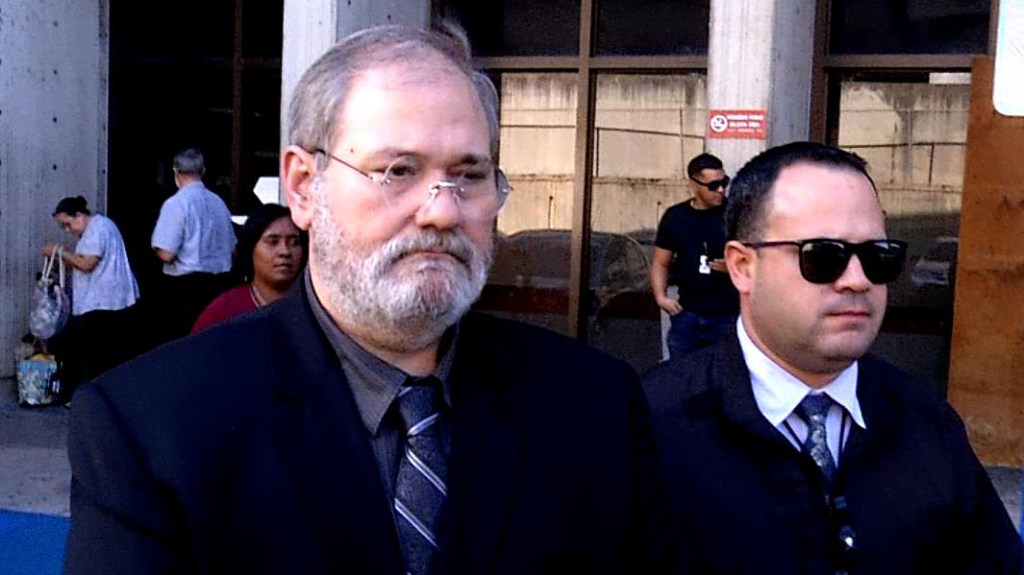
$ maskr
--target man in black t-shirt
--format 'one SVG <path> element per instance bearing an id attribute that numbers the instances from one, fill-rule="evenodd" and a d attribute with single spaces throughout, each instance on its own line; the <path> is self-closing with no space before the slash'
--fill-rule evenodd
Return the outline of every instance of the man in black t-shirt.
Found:
<path id="1" fill-rule="evenodd" d="M 714 343 L 732 327 L 738 312 L 738 295 L 728 275 L 723 257 L 725 238 L 723 221 L 729 177 L 725 174 L 721 160 L 710 154 L 704 153 L 692 158 L 687 168 L 693 199 L 670 207 L 664 214 L 658 226 L 651 272 L 652 287 L 658 306 L 669 315 L 671 323 L 666 342 L 671 357 L 678 357 Z M 669 277 L 678 286 L 679 296 L 678 302 L 667 296 Z"/>

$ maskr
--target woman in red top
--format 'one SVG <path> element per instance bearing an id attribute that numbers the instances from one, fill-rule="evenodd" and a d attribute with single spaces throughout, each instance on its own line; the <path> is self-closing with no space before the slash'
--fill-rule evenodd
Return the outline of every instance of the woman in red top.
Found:
<path id="1" fill-rule="evenodd" d="M 278 299 L 292 286 L 304 266 L 306 253 L 304 236 L 292 221 L 288 208 L 275 204 L 264 204 L 251 212 L 241 232 L 237 249 L 238 265 L 247 283 L 228 290 L 211 302 L 201 314 L 193 326 L 192 333 L 197 333 L 213 325 L 239 315 L 253 311 Z"/>

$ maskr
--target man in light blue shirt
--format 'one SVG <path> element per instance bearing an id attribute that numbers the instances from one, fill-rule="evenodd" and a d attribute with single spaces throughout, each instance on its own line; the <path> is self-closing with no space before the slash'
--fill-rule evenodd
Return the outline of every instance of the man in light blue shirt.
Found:
<path id="1" fill-rule="evenodd" d="M 227 286 L 227 272 L 231 270 L 232 254 L 236 241 L 228 208 L 220 198 L 203 185 L 202 176 L 205 171 L 204 158 L 199 150 L 192 148 L 178 153 L 173 160 L 174 178 L 178 191 L 163 203 L 152 237 L 151 244 L 157 256 L 163 263 L 164 280 L 161 300 L 166 330 L 164 339 L 171 339 L 185 335 L 201 310 Z"/>

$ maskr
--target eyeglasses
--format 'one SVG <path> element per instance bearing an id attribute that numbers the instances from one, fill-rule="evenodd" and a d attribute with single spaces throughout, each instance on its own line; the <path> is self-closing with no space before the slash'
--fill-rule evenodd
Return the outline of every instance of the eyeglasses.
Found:
<path id="1" fill-rule="evenodd" d="M 506 178 L 499 176 L 500 171 L 489 162 L 480 162 L 464 168 L 451 179 L 435 181 L 428 186 L 427 206 L 445 189 L 451 192 L 465 217 L 475 219 L 487 219 L 495 217 L 503 207 L 511 190 Z M 428 172 L 415 156 L 407 155 L 396 158 L 382 171 L 367 172 L 320 148 L 315 148 L 310 153 L 321 154 L 360 174 L 380 187 L 386 204 L 390 207 L 405 205 L 413 195 L 413 191 L 423 184 Z M 500 180 L 506 185 L 497 185 Z"/>
<path id="2" fill-rule="evenodd" d="M 720 189 L 725 190 L 729 184 L 731 180 L 729 176 L 725 176 L 719 179 L 708 182 L 703 182 L 691 176 L 690 179 L 712 192 L 716 192 Z"/>
<path id="3" fill-rule="evenodd" d="M 791 246 L 798 246 L 800 271 L 803 278 L 809 282 L 817 284 L 827 284 L 836 281 L 845 271 L 852 256 L 857 255 L 865 275 L 874 284 L 887 284 L 896 280 L 901 273 L 906 257 L 907 243 L 896 240 L 873 240 L 857 243 L 851 243 L 838 239 L 817 238 L 808 240 L 788 241 L 743 242 L 745 246 L 756 248 Z"/>

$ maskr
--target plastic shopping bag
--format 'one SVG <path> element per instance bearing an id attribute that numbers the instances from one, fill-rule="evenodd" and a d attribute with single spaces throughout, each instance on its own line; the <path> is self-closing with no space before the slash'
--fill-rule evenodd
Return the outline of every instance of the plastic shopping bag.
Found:
<path id="1" fill-rule="evenodd" d="M 44 258 L 44 263 L 42 272 L 34 290 L 32 306 L 29 316 L 29 330 L 36 337 L 42 339 L 49 339 L 63 328 L 67 321 L 70 311 L 70 303 L 65 286 L 65 270 L 62 255 L 62 250 L 58 247 L 48 258 Z"/>

